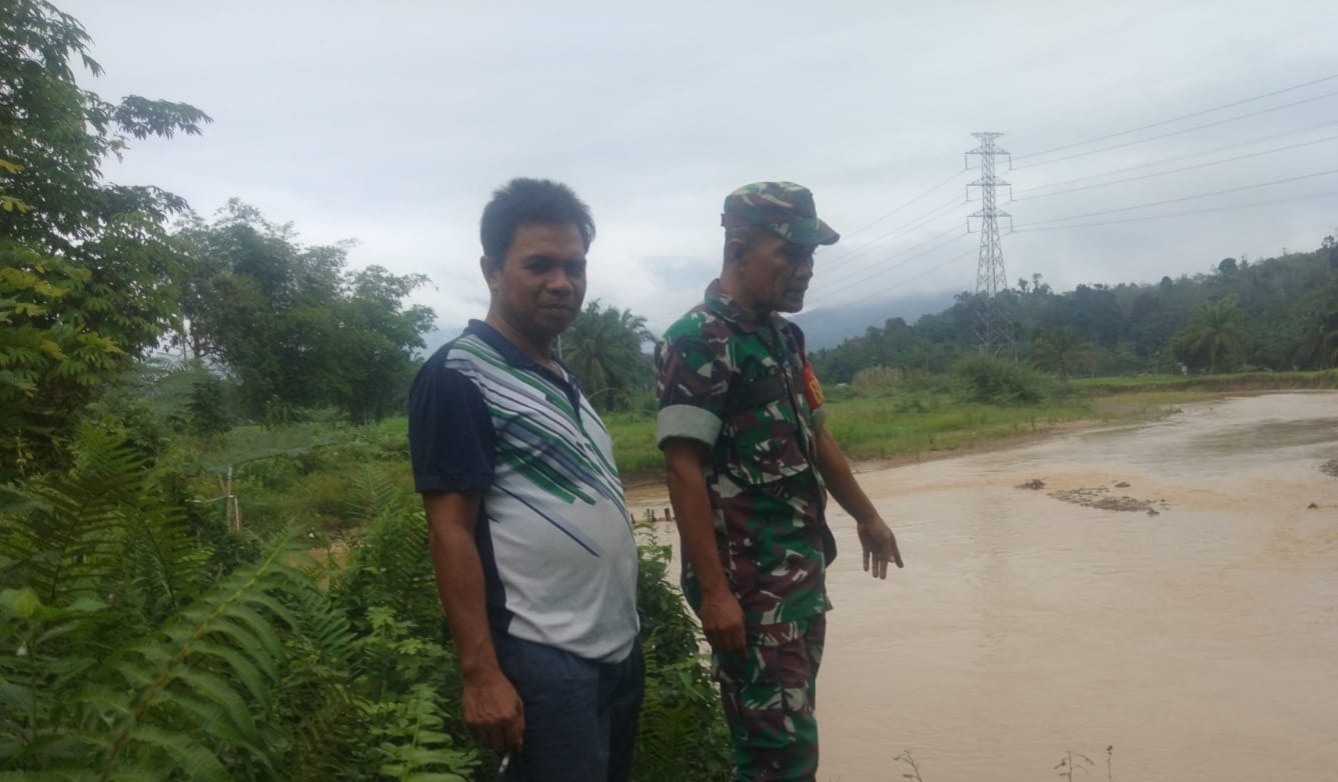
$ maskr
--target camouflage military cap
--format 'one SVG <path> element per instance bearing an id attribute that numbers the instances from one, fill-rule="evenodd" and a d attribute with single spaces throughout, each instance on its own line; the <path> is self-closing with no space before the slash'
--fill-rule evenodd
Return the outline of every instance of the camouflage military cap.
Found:
<path id="1" fill-rule="evenodd" d="M 725 199 L 721 221 L 726 229 L 752 225 L 765 227 L 788 241 L 798 244 L 830 245 L 838 242 L 839 234 L 817 217 L 812 193 L 806 188 L 794 183 L 793 182 L 759 182 L 746 185 L 729 194 Z"/>

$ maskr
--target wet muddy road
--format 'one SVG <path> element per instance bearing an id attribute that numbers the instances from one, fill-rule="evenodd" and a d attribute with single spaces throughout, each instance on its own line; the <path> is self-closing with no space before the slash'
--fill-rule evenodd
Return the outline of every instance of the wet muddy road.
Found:
<path id="1" fill-rule="evenodd" d="M 1034 445 L 860 474 L 861 482 L 898 534 L 908 567 L 879 583 L 862 574 L 852 521 L 836 508 L 831 519 L 843 552 L 828 574 L 833 611 L 817 697 L 823 748 L 821 780 L 901 780 L 910 769 L 893 758 L 912 749 L 925 782 L 1018 782 L 1056 778 L 1054 767 L 1068 749 L 1086 754 L 1095 763 L 1086 779 L 1106 779 L 1107 746 L 1113 746 L 1113 779 L 1127 781 L 1338 780 L 1338 477 L 1338 393 L 1285 393 L 1194 404 L 1156 425 L 1068 434 Z M 662 490 L 630 493 L 634 509 L 665 505 Z"/>

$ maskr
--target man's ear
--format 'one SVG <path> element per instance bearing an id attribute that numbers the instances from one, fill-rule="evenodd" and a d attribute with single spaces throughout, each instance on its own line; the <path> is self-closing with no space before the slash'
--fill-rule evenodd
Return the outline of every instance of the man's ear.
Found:
<path id="1" fill-rule="evenodd" d="M 500 265 L 496 263 L 487 255 L 480 256 L 480 269 L 490 291 L 495 293 L 497 289 L 497 277 L 500 271 Z"/>
<path id="2" fill-rule="evenodd" d="M 724 252 L 724 259 L 726 264 L 741 264 L 747 253 L 747 243 L 742 239 L 736 238 L 727 241 Z"/>

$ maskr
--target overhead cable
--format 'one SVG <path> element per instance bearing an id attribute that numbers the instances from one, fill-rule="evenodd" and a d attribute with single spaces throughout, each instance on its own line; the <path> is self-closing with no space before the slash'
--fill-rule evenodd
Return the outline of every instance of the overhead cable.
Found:
<path id="1" fill-rule="evenodd" d="M 1143 221 L 1235 210 L 1278 204 L 1321 199 L 1338 195 L 1338 190 L 1329 191 L 1300 196 L 1275 199 L 1244 204 L 1232 205 L 1137 217 L 1121 218 L 1115 220 L 1048 226 L 1034 228 L 1029 224 L 1014 228 L 1014 233 L 1021 233 L 1102 226 Z"/>
<path id="2" fill-rule="evenodd" d="M 1205 193 L 1129 206 L 1037 221 L 1027 225 L 1037 225 L 1060 222 L 1140 209 L 1221 195 L 1275 185 L 1282 184 L 1334 174 L 1338 174 L 1338 168 L 1324 171 L 1233 188 L 1229 188 Z"/>
<path id="3" fill-rule="evenodd" d="M 1166 133 L 1087 151 L 1015 167 L 1015 169 L 1028 169 L 1104 152 L 1111 151 L 1187 133 L 1269 113 L 1338 95 L 1338 90 L 1269 108 L 1230 117 Z"/>
<path id="4" fill-rule="evenodd" d="M 1231 108 L 1318 84 L 1338 79 L 1338 73 L 1309 81 L 1259 95 L 1187 114 L 1125 130 L 1099 136 L 1022 155 L 1013 156 L 1015 161 L 1043 155 L 1142 131 Z"/>

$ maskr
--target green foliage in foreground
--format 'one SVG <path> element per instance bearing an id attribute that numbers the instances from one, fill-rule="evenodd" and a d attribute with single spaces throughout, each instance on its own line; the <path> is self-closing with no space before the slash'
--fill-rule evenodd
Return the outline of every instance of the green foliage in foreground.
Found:
<path id="1" fill-rule="evenodd" d="M 206 779 L 211 780 L 457 780 L 490 778 L 486 760 L 458 721 L 459 680 L 454 647 L 443 628 L 427 551 L 425 523 L 415 497 L 370 470 L 344 490 L 359 533 L 354 540 L 322 551 L 299 546 L 290 532 L 260 537 L 226 531 L 216 509 L 182 500 L 177 477 L 110 433 L 85 427 L 76 445 L 75 468 L 2 488 L 0 506 L 0 780 Z M 646 548 L 639 592 L 649 669 L 637 779 L 666 780 L 690 761 L 694 779 L 722 779 L 728 764 L 718 710 L 698 649 L 699 638 L 680 597 L 664 580 L 665 550 Z"/>

